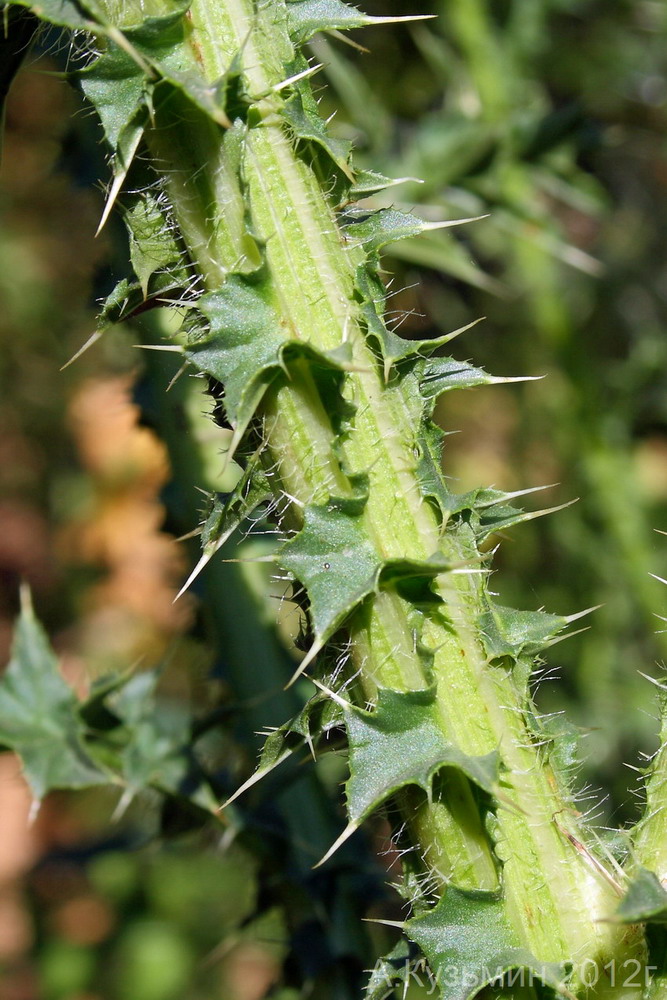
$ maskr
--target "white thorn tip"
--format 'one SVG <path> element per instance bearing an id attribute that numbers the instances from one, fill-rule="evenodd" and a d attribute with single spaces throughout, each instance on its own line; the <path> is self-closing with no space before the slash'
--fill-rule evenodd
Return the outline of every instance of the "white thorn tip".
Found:
<path id="1" fill-rule="evenodd" d="M 238 788 L 223 804 L 219 806 L 217 811 L 220 812 L 226 808 L 245 792 L 273 770 L 292 754 L 292 750 L 287 750 L 269 767 L 257 771 Z"/>
<path id="2" fill-rule="evenodd" d="M 403 931 L 405 928 L 405 923 L 381 918 L 362 918 L 362 922 L 366 922 L 386 926 L 398 928 Z"/>
<path id="3" fill-rule="evenodd" d="M 296 681 L 305 671 L 315 658 L 324 646 L 324 642 L 320 640 L 316 640 L 311 647 L 298 667 L 284 688 L 287 689 L 293 685 Z"/>
<path id="4" fill-rule="evenodd" d="M 440 338 L 435 338 L 439 343 L 443 345 L 449 342 L 476 326 L 487 318 L 483 316 L 478 318 L 463 326 Z"/>
<path id="5" fill-rule="evenodd" d="M 486 503 L 477 503 L 478 509 L 484 509 L 522 497 L 534 493 L 554 488 L 560 484 L 554 483 L 515 491 L 507 493 L 503 493 L 502 497 L 496 500 L 491 500 Z M 559 508 L 551 508 L 554 510 Z"/>
<path id="6" fill-rule="evenodd" d="M 549 648 L 561 642 L 590 630 L 590 626 L 587 626 L 580 629 L 561 634 L 546 642 L 545 643 L 543 648 Z"/>
<path id="7" fill-rule="evenodd" d="M 637 671 L 640 675 L 660 689 L 664 691 L 667 690 L 667 685 L 663 683 L 657 679 L 641 671 Z"/>
<path id="8" fill-rule="evenodd" d="M 579 612 L 565 617 L 565 621 L 569 624 L 590 614 L 599 609 L 603 607 L 603 604 L 598 604 L 598 605 L 590 607 Z"/>
<path id="9" fill-rule="evenodd" d="M 359 824 L 355 823 L 350 823 L 344 830 L 317 864 L 313 866 L 314 869 L 318 868 L 326 863 L 341 846 L 355 833 L 358 828 Z"/>
<path id="10" fill-rule="evenodd" d="M 40 811 L 42 803 L 42 799 L 33 798 L 30 805 L 28 817 L 28 826 L 32 827 L 36 821 Z"/>
<path id="11" fill-rule="evenodd" d="M 22 614 L 27 615 L 33 615 L 34 611 L 30 586 L 26 581 L 21 581 L 19 586 L 20 606 Z"/>
<path id="12" fill-rule="evenodd" d="M 322 69 L 323 64 L 317 64 L 280 82 L 272 87 L 272 90 L 276 93 L 298 81 L 314 75 Z"/>
<path id="13" fill-rule="evenodd" d="M 422 222 L 422 231 L 433 231 L 470 223 L 483 220 L 489 217 L 489 214 L 473 217 L 451 220 L 443 220 L 439 222 Z"/>
<path id="14" fill-rule="evenodd" d="M 179 353 L 183 355 L 184 351 L 183 347 L 176 345 L 144 344 L 134 344 L 133 347 L 137 349 L 151 350 L 172 353 Z"/>
<path id="15" fill-rule="evenodd" d="M 115 808 L 111 817 L 111 822 L 116 823 L 120 821 L 126 813 L 134 798 L 135 792 L 130 788 L 126 788 L 123 792 Z"/>
<path id="16" fill-rule="evenodd" d="M 209 553 L 204 553 L 201 557 L 176 595 L 171 603 L 176 603 L 183 595 L 203 570 L 210 560 L 213 554 L 213 550 Z"/>
<path id="17" fill-rule="evenodd" d="M 439 15 L 431 14 L 422 14 L 420 15 L 384 16 L 372 17 L 368 19 L 369 24 L 383 24 L 413 22 L 432 19 L 434 19 Z"/>
<path id="18" fill-rule="evenodd" d="M 524 376 L 504 377 L 500 376 L 496 377 L 492 376 L 490 378 L 490 383 L 495 384 L 516 383 L 534 381 L 543 380 L 546 376 L 544 375 L 539 375 L 535 376 Z"/>
<path id="19" fill-rule="evenodd" d="M 63 371 L 76 361 L 91 347 L 102 337 L 104 330 L 96 330 L 81 347 L 65 364 L 61 366 L 60 371 Z"/>
<path id="20" fill-rule="evenodd" d="M 107 221 L 119 194 L 137 150 L 143 135 L 143 127 L 137 133 L 128 149 L 121 169 L 115 174 L 98 227 L 94 235 L 97 238 Z"/>
<path id="21" fill-rule="evenodd" d="M 127 172 L 123 171 L 118 174 L 116 174 L 108 195 L 99 223 L 94 235 L 94 239 L 98 237 L 105 225 L 109 217 L 121 188 Z"/>
<path id="22" fill-rule="evenodd" d="M 320 690 L 328 696 L 345 710 L 349 710 L 352 706 L 349 702 L 342 698 L 335 692 L 327 687 L 321 682 L 313 677 L 309 677 L 309 680 Z"/>

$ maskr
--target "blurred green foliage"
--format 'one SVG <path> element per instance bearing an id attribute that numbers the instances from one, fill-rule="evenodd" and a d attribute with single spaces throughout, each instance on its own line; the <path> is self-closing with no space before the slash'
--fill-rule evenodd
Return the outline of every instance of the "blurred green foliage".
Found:
<path id="1" fill-rule="evenodd" d="M 544 374 L 545 379 L 517 388 L 490 388 L 444 398 L 438 415 L 448 431 L 444 469 L 466 489 L 485 484 L 511 490 L 558 482 L 538 498 L 542 507 L 580 498 L 575 506 L 507 533 L 498 556 L 498 586 L 505 604 L 566 614 L 601 603 L 588 631 L 553 649 L 548 664 L 563 676 L 537 694 L 543 709 L 566 712 L 589 733 L 584 775 L 611 795 L 602 817 L 629 821 L 636 815 L 623 762 L 637 766 L 656 741 L 652 691 L 639 672 L 652 673 L 667 651 L 659 620 L 666 602 L 652 574 L 667 577 L 665 547 L 654 529 L 667 528 L 667 250 L 662 236 L 667 220 L 667 7 L 652 0 L 406 0 L 400 13 L 436 13 L 434 21 L 369 29 L 359 38 L 369 55 L 332 38 L 312 43 L 329 85 L 320 95 L 334 132 L 354 141 L 361 164 L 392 176 L 422 178 L 388 191 L 387 202 L 433 219 L 488 216 L 463 228 L 430 233 L 393 249 L 391 306 L 402 334 L 422 338 L 486 317 L 453 351 L 499 374 Z M 83 105 L 50 75 L 59 57 L 22 73 L 8 108 L 0 246 L 2 417 L 0 503 L 9 529 L 0 545 L 2 635 L 8 636 L 20 577 L 32 583 L 37 609 L 68 661 L 85 658 L 93 675 L 142 657 L 151 666 L 172 651 L 163 694 L 214 720 L 202 745 L 237 778 L 251 772 L 258 730 L 286 719 L 284 681 L 293 665 L 271 622 L 277 600 L 262 597 L 268 580 L 256 563 L 242 572 L 214 562 L 195 589 L 196 601 L 176 619 L 134 606 L 102 629 L 105 581 L 117 571 L 108 549 L 78 547 L 82 526 L 109 512 L 118 519 L 132 489 L 155 497 L 161 477 L 141 480 L 141 454 L 132 468 L 100 468 L 86 451 L 71 415 L 78 392 L 90 380 L 129 377 L 145 420 L 165 443 L 174 474 L 163 490 L 167 531 L 181 535 L 195 527 L 201 501 L 190 486 L 220 490 L 217 437 L 208 438 L 200 389 L 182 378 L 167 397 L 162 391 L 176 371 L 152 353 L 139 380 L 133 342 L 157 339 L 156 320 L 112 332 L 76 365 L 57 373 L 93 330 L 93 298 L 107 292 L 126 252 L 119 229 L 92 240 L 102 201 L 94 187 L 104 170 Z M 48 799 L 37 825 L 35 858 L 12 876 L 32 928 L 22 947 L 4 953 L 9 1000 L 191 1000 L 357 996 L 363 962 L 371 964 L 374 944 L 350 941 L 352 918 L 378 893 L 382 875 L 362 844 L 328 876 L 309 872 L 343 822 L 331 798 L 340 776 L 302 767 L 257 795 L 232 824 L 238 843 L 216 823 L 194 821 L 153 792 L 145 793 L 111 826 L 116 793 L 103 789 L 78 800 L 62 795 Z M 172 595 L 185 565 L 172 562 L 155 573 Z M 384 900 L 382 914 L 397 917 L 396 902 Z M 388 13 L 378 0 L 364 5 L 371 14 Z M 132 637 L 108 649 L 111 632 Z M 385 944 L 384 931 L 371 930 L 378 951 Z M 264 622 L 248 626 L 248 608 Z"/>

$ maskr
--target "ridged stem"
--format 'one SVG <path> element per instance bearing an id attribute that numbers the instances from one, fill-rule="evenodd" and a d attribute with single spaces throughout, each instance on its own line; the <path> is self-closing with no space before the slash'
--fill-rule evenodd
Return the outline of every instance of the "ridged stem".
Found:
<path id="1" fill-rule="evenodd" d="M 464 751 L 477 756 L 498 749 L 502 762 L 503 797 L 497 808 L 496 851 L 504 861 L 503 876 L 507 913 L 521 941 L 543 961 L 593 960 L 601 972 L 609 960 L 644 959 L 642 938 L 635 928 L 620 928 L 602 921 L 613 911 L 617 897 L 592 862 L 569 799 L 525 722 L 526 695 L 506 667 L 490 665 L 479 632 L 482 580 L 466 526 L 444 532 L 433 508 L 424 500 L 417 480 L 413 422 L 395 394 L 389 394 L 375 357 L 366 340 L 353 294 L 354 271 L 364 258 L 363 248 L 345 240 L 313 174 L 301 159 L 279 117 L 280 103 L 271 88 L 282 82 L 284 38 L 271 21 L 283 7 L 273 3 L 254 10 L 248 0 L 226 0 L 225 5 L 196 0 L 191 9 L 192 41 L 208 79 L 218 79 L 240 49 L 256 121 L 244 138 L 244 178 L 253 231 L 263 248 L 281 318 L 291 337 L 328 352 L 347 340 L 354 355 L 344 390 L 357 409 L 353 427 L 341 447 L 307 372 L 293 370 L 270 389 L 263 404 L 264 427 L 270 430 L 269 447 L 280 487 L 296 498 L 299 507 L 350 489 L 348 473 L 365 472 L 369 478 L 369 499 L 362 519 L 366 534 L 382 558 L 427 559 L 438 550 L 465 571 L 438 577 L 437 589 L 444 602 L 443 618 L 427 621 L 423 639 L 435 650 L 434 671 L 443 733 Z M 466 781 L 454 777 L 446 800 L 415 803 L 415 796 L 401 797 L 409 802 L 407 820 L 439 882 L 488 889 L 497 885 L 492 845 Z M 179 159 L 188 139 L 172 149 L 158 126 L 150 142 L 159 152 L 177 222 L 207 288 L 213 291 L 238 262 L 238 240 L 223 238 L 226 224 L 239 225 L 235 198 L 219 201 L 227 180 L 223 166 L 213 171 L 200 206 L 182 184 L 185 169 Z M 406 690 L 428 686 L 429 679 L 414 649 L 414 625 L 410 609 L 399 598 L 385 593 L 349 619 L 353 671 L 360 670 L 362 690 L 371 698 L 378 685 Z M 595 993 L 620 992 L 601 976 Z M 628 987 L 619 996 L 633 996 L 636 991 Z"/>

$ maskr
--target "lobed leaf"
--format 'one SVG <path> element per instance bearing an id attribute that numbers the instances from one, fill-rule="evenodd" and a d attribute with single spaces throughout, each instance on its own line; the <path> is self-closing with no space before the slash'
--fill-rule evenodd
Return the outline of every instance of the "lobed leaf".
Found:
<path id="1" fill-rule="evenodd" d="M 400 984 L 404 984 L 406 991 L 411 979 L 411 971 L 413 964 L 412 948 L 405 937 L 401 937 L 395 946 L 388 954 L 377 961 L 372 971 L 364 993 L 364 1000 L 385 1000 L 393 991 L 393 987 Z"/>
<path id="2" fill-rule="evenodd" d="M 318 693 L 306 703 L 300 712 L 277 729 L 267 735 L 255 772 L 228 800 L 229 804 L 295 753 L 307 745 L 313 754 L 319 740 L 329 732 L 343 724 L 343 714 L 340 705 L 322 693 Z"/>
<path id="3" fill-rule="evenodd" d="M 420 234 L 429 227 L 423 220 L 411 214 L 401 212 L 395 209 L 381 209 L 371 214 L 364 216 L 360 221 L 356 221 L 353 216 L 345 231 L 349 241 L 355 244 L 360 244 L 368 255 L 375 254 L 384 247 L 396 241 L 416 236 Z"/>
<path id="4" fill-rule="evenodd" d="M 502 976 L 512 970 L 525 970 L 529 974 L 521 979 L 521 985 L 532 986 L 537 980 L 560 993 L 569 995 L 562 977 L 562 965 L 541 962 L 529 951 L 521 946 L 507 919 L 503 899 L 490 893 L 466 892 L 450 885 L 442 898 L 434 908 L 407 921 L 405 926 L 407 935 L 417 943 L 426 956 L 442 996 L 450 1000 L 471 1000 L 482 988 L 491 984 L 499 987 Z"/>
<path id="5" fill-rule="evenodd" d="M 434 401 L 445 391 L 520 380 L 490 375 L 482 369 L 478 368 L 467 363 L 458 361 L 452 358 L 441 357 L 430 359 L 421 359 L 414 364 L 422 399 L 427 402 Z"/>
<path id="6" fill-rule="evenodd" d="M 463 331 L 459 330 L 436 338 L 414 340 L 404 338 L 389 330 L 383 317 L 384 307 L 385 289 L 373 264 L 368 263 L 359 267 L 356 274 L 356 289 L 361 302 L 361 316 L 366 325 L 367 335 L 377 343 L 384 362 L 384 372 L 386 380 L 395 363 L 407 358 L 430 356 Z"/>
<path id="7" fill-rule="evenodd" d="M 187 285 L 188 272 L 184 262 L 184 253 L 154 191 L 143 191 L 133 196 L 124 213 L 129 236 L 130 256 L 133 270 L 140 284 L 144 299 L 148 298 L 150 286 L 163 283 L 150 280 L 158 275 L 167 276 L 169 282 Z"/>
<path id="8" fill-rule="evenodd" d="M 25 775 L 36 799 L 40 800 L 51 790 L 57 788 L 81 788 L 110 782 L 110 775 L 96 764 L 85 744 L 86 728 L 78 713 L 78 700 L 60 673 L 57 659 L 28 601 L 24 600 L 15 633 L 10 663 L 0 681 L 0 743 L 20 754 Z"/>
<path id="9" fill-rule="evenodd" d="M 542 612 L 521 611 L 503 607 L 489 600 L 486 611 L 479 616 L 480 635 L 489 658 L 508 656 L 515 657 L 534 655 L 544 649 L 555 636 L 565 628 L 568 623 L 568 618 Z"/>
<path id="10" fill-rule="evenodd" d="M 315 100 L 309 87 L 297 84 L 292 95 L 286 100 L 282 110 L 283 117 L 298 140 L 314 144 L 326 154 L 334 165 L 351 182 L 354 176 L 349 165 L 351 146 L 349 142 L 332 137 L 321 119 Z"/>
<path id="11" fill-rule="evenodd" d="M 455 767 L 486 792 L 491 793 L 495 787 L 500 759 L 495 751 L 482 757 L 472 757 L 464 753 L 445 738 L 439 719 L 434 690 L 403 692 L 380 689 L 377 704 L 371 712 L 351 707 L 344 712 L 348 737 L 350 776 L 346 785 L 346 798 L 351 822 L 357 825 L 388 798 L 405 785 L 417 784 L 430 794 L 432 779 L 444 767 Z"/>
<path id="12" fill-rule="evenodd" d="M 273 493 L 267 477 L 259 462 L 258 456 L 254 454 L 249 461 L 234 489 L 226 494 L 215 496 L 211 510 L 202 528 L 202 547 L 206 550 L 212 546 L 219 547 L 221 539 L 227 539 L 235 529 L 252 515 L 257 508 L 273 498 Z"/>
<path id="13" fill-rule="evenodd" d="M 360 27 L 372 23 L 374 19 L 340 0 L 289 0 L 288 5 L 288 29 L 291 37 L 296 45 L 302 45 L 318 32 L 329 30 L 342 30 Z"/>
<path id="14" fill-rule="evenodd" d="M 286 372 L 289 360 L 302 355 L 321 367 L 342 368 L 349 355 L 346 346 L 325 354 L 290 336 L 274 304 L 271 289 L 267 282 L 232 274 L 218 291 L 207 294 L 198 301 L 198 307 L 210 324 L 209 332 L 186 347 L 186 355 L 198 369 L 211 375 L 225 385 L 225 409 L 235 431 L 235 443 L 240 440 L 268 387 L 281 372 Z"/>
<path id="15" fill-rule="evenodd" d="M 428 560 L 397 559 L 384 561 L 369 540 L 360 515 L 367 499 L 361 492 L 354 498 L 331 498 L 327 506 L 310 505 L 305 509 L 303 526 L 300 532 L 283 546 L 278 555 L 279 563 L 290 571 L 306 588 L 310 603 L 310 616 L 315 638 L 313 646 L 307 657 L 308 662 L 361 602 L 370 595 L 382 589 L 393 588 L 400 592 L 419 581 L 429 582 L 439 574 L 450 570 L 453 566 L 437 552 Z M 423 601 L 424 597 L 422 588 L 418 593 Z"/>
<path id="16" fill-rule="evenodd" d="M 310 603 L 310 615 L 316 642 L 319 648 L 343 622 L 353 608 L 374 591 L 382 563 L 381 559 L 368 538 L 357 511 L 350 513 L 345 502 L 332 501 L 328 506 L 309 505 L 304 512 L 304 524 L 299 534 L 285 544 L 279 554 L 280 564 L 290 571 L 306 587 Z"/>

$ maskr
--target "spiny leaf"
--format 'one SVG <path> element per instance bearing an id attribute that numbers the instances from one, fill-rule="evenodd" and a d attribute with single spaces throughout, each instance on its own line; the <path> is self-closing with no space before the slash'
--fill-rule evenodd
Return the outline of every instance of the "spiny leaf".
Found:
<path id="1" fill-rule="evenodd" d="M 367 328 L 368 335 L 377 342 L 384 362 L 384 373 L 387 380 L 393 364 L 409 357 L 424 357 L 432 355 L 438 349 L 466 330 L 475 325 L 476 321 L 461 329 L 440 337 L 423 340 L 414 340 L 403 338 L 387 328 L 382 314 L 384 301 L 385 289 L 374 268 L 368 264 L 358 267 L 356 278 L 356 287 L 362 302 L 361 312 Z"/>
<path id="2" fill-rule="evenodd" d="M 412 214 L 399 211 L 395 209 L 381 209 L 369 215 L 364 212 L 360 222 L 356 220 L 354 214 L 350 214 L 350 220 L 345 230 L 347 238 L 353 243 L 362 245 L 368 255 L 375 254 L 384 247 L 397 241 L 417 236 L 428 231 L 446 228 L 476 220 L 468 219 L 445 221 L 438 223 L 427 222 Z"/>
<path id="3" fill-rule="evenodd" d="M 424 418 L 421 424 L 415 444 L 418 453 L 416 471 L 422 492 L 425 497 L 435 500 L 442 514 L 446 519 L 450 515 L 453 495 L 447 488 L 441 465 L 442 446 L 446 433 L 430 419 Z"/>
<path id="4" fill-rule="evenodd" d="M 415 436 L 415 445 L 421 448 L 422 438 L 426 432 L 424 454 L 431 453 L 436 467 L 440 467 L 440 454 L 438 450 L 438 436 L 443 433 L 436 429 L 430 420 L 438 397 L 445 392 L 462 388 L 470 388 L 483 385 L 530 380 L 524 377 L 510 378 L 490 375 L 482 369 L 449 357 L 423 357 L 418 355 L 399 361 L 395 366 L 390 389 L 400 394 L 403 405 L 410 411 L 412 424 L 417 430 Z"/>
<path id="5" fill-rule="evenodd" d="M 640 868 L 635 875 L 629 885 L 625 894 L 612 919 L 616 922 L 628 924 L 647 923 L 667 924 L 667 892 L 656 875 L 652 872 L 644 868 Z"/>
<path id="6" fill-rule="evenodd" d="M 280 564 L 294 574 L 307 590 L 310 602 L 310 616 L 318 648 L 339 627 L 354 607 L 373 591 L 382 561 L 369 540 L 357 514 L 350 514 L 333 500 L 329 506 L 310 506 L 305 510 L 303 528 L 295 538 L 286 543 L 279 555 Z"/>
<path id="7" fill-rule="evenodd" d="M 98 112 L 107 142 L 118 157 L 129 140 L 121 137 L 133 128 L 133 123 L 144 108 L 147 97 L 147 81 L 136 63 L 127 53 L 113 45 L 80 75 L 82 91 Z"/>
<path id="8" fill-rule="evenodd" d="M 255 454 L 249 461 L 238 483 L 231 492 L 220 497 L 215 497 L 211 511 L 203 526 L 202 535 L 202 544 L 205 550 L 212 545 L 218 546 L 221 538 L 227 538 L 234 529 L 253 514 L 259 506 L 273 498 L 273 493 L 268 479 Z"/>
<path id="9" fill-rule="evenodd" d="M 341 725 L 343 718 L 342 710 L 338 703 L 323 693 L 319 693 L 308 701 L 302 710 L 293 718 L 277 729 L 269 733 L 264 744 L 256 770 L 253 774 L 230 798 L 226 804 L 232 802 L 293 754 L 307 744 L 314 754 L 317 742 L 332 729 Z"/>
<path id="10" fill-rule="evenodd" d="M 198 303 L 199 309 L 210 322 L 210 333 L 196 343 L 187 347 L 186 354 L 200 370 L 205 371 L 225 385 L 225 407 L 230 421 L 235 428 L 245 430 L 266 388 L 281 366 L 280 353 L 287 339 L 271 297 L 270 289 L 263 283 L 249 283 L 239 276 L 232 274 L 222 288 L 201 298 Z"/>
<path id="11" fill-rule="evenodd" d="M 140 285 L 136 282 L 131 282 L 126 279 L 121 279 L 103 302 L 97 318 L 98 329 L 105 329 L 113 324 L 121 322 L 134 312 L 144 302 L 144 296 Z"/>
<path id="12" fill-rule="evenodd" d="M 517 657 L 524 655 L 533 655 L 544 649 L 548 642 L 564 629 L 568 623 L 568 618 L 541 612 L 521 611 L 501 606 L 489 601 L 486 612 L 481 615 L 479 622 L 480 632 L 486 651 L 490 658 L 506 656 Z"/>
<path id="13" fill-rule="evenodd" d="M 441 456 L 444 433 L 431 419 L 437 399 L 444 392 L 460 388 L 467 388 L 516 380 L 492 376 L 483 370 L 464 362 L 460 362 L 448 357 L 429 358 L 418 356 L 405 356 L 397 361 L 394 370 L 394 375 L 389 384 L 389 391 L 400 394 L 401 402 L 410 412 L 413 425 L 417 428 L 414 443 L 417 458 L 416 471 L 424 497 L 435 500 L 445 521 L 454 513 L 467 509 L 474 509 L 475 493 L 459 497 L 447 488 L 441 468 Z M 480 535 L 489 534 L 481 526 L 484 518 L 480 518 Z M 379 340 L 382 335 L 378 329 L 377 334 Z M 520 511 L 517 517 L 523 518 Z"/>
<path id="14" fill-rule="evenodd" d="M 469 757 L 445 738 L 439 719 L 434 690 L 424 690 L 404 693 L 380 689 L 376 707 L 370 712 L 351 707 L 344 713 L 348 736 L 350 777 L 345 787 L 350 821 L 357 825 L 389 797 L 406 785 L 417 784 L 429 792 L 434 775 L 444 767 L 455 767 L 485 791 L 492 792 L 496 781 L 499 757 L 496 751 L 481 757 Z"/>
<path id="15" fill-rule="evenodd" d="M 100 56 L 80 77 L 83 93 L 96 109 L 107 141 L 112 151 L 112 164 L 113 180 L 97 232 L 102 229 L 124 183 L 140 144 L 148 117 L 149 84 L 136 61 L 115 45 L 110 45 L 104 55 Z"/>
<path id="16" fill-rule="evenodd" d="M 294 574 L 307 590 L 310 603 L 310 615 L 315 638 L 306 660 L 306 665 L 351 613 L 366 597 L 384 587 L 394 587 L 399 590 L 406 581 L 429 580 L 453 567 L 437 553 L 429 560 L 383 560 L 369 540 L 360 516 L 366 497 L 361 494 L 356 497 L 331 499 L 327 506 L 310 505 L 304 512 L 304 524 L 299 534 L 284 545 L 278 556 L 280 564 Z"/>
<path id="17" fill-rule="evenodd" d="M 112 165 L 114 178 L 100 224 L 102 228 L 127 175 L 140 143 L 154 103 L 163 100 L 165 87 L 174 87 L 181 91 L 201 110 L 221 126 L 231 125 L 224 111 L 224 79 L 211 85 L 202 77 L 186 40 L 183 17 L 189 5 L 185 3 L 168 4 L 159 14 L 142 16 L 139 23 L 118 24 L 104 51 L 80 76 L 83 92 L 97 110 L 107 140 L 113 152 Z M 128 12 L 136 17 L 136 8 L 128 4 Z"/>
<path id="18" fill-rule="evenodd" d="M 80 788 L 110 782 L 109 775 L 96 765 L 85 744 L 86 729 L 77 712 L 78 704 L 76 696 L 59 672 L 57 659 L 41 626 L 36 619 L 28 600 L 24 600 L 15 633 L 11 660 L 0 682 L 0 742 L 20 754 L 24 772 L 36 799 L 41 800 L 48 791 L 55 788 Z"/>
<path id="19" fill-rule="evenodd" d="M 134 272 L 140 283 L 144 298 L 148 297 L 150 279 L 158 272 L 169 272 L 172 278 L 176 277 L 175 271 L 185 284 L 188 273 L 183 263 L 183 251 L 177 240 L 157 198 L 153 192 L 147 191 L 135 195 L 124 214 L 130 240 L 130 258 Z"/>
<path id="20" fill-rule="evenodd" d="M 444 392 L 453 389 L 526 380 L 520 377 L 502 377 L 489 375 L 488 373 L 465 362 L 460 362 L 450 358 L 435 358 L 416 362 L 416 370 L 422 397 L 425 401 L 434 400 Z"/>
<path id="21" fill-rule="evenodd" d="M 228 494 L 221 496 L 214 496 L 211 509 L 202 527 L 202 544 L 203 554 L 179 591 L 175 600 L 182 596 L 205 567 L 238 527 L 252 515 L 259 506 L 273 498 L 273 492 L 256 453 L 249 459 L 245 469 L 234 489 Z"/>
<path id="22" fill-rule="evenodd" d="M 271 288 L 264 282 L 247 280 L 238 275 L 230 275 L 222 288 L 201 298 L 197 304 L 210 323 L 210 332 L 194 343 L 187 345 L 186 354 L 196 367 L 209 374 L 225 385 L 225 408 L 235 431 L 231 452 L 245 431 L 268 386 L 281 371 L 285 371 L 290 356 L 304 356 L 323 367 L 340 367 L 346 355 L 346 349 L 325 355 L 310 348 L 308 344 L 290 337 L 280 319 L 272 299 Z"/>
<path id="23" fill-rule="evenodd" d="M 413 178 L 389 178 L 377 171 L 358 169 L 355 173 L 354 181 L 349 191 L 350 199 L 355 200 L 365 198 L 371 195 L 387 189 L 404 183 Z"/>
<path id="24" fill-rule="evenodd" d="M 541 962 L 529 951 L 521 946 L 506 917 L 503 899 L 488 893 L 463 892 L 450 884 L 439 903 L 432 910 L 406 921 L 406 933 L 424 952 L 443 997 L 447 1000 L 471 1000 L 484 987 L 494 982 L 497 987 L 503 974 L 515 969 L 527 971 L 524 983 L 527 987 L 538 980 L 560 993 L 570 995 L 562 978 L 562 968 L 559 964 Z"/>
<path id="25" fill-rule="evenodd" d="M 481 543 L 493 534 L 525 522 L 561 510 L 563 505 L 535 511 L 525 511 L 508 502 L 516 497 L 538 491 L 541 487 L 534 490 L 525 490 L 512 493 L 507 493 L 493 489 L 478 489 L 463 495 L 451 495 L 450 513 L 458 514 L 469 510 L 477 541 Z"/>
<path id="26" fill-rule="evenodd" d="M 401 937 L 394 948 L 385 956 L 378 960 L 373 969 L 364 994 L 364 1000 L 385 1000 L 393 992 L 392 987 L 401 983 L 407 986 L 410 981 L 413 958 L 411 945 L 405 937 Z"/>
<path id="27" fill-rule="evenodd" d="M 353 216 L 345 231 L 347 237 L 351 242 L 361 244 L 369 255 L 377 253 L 381 249 L 391 243 L 399 240 L 416 236 L 422 233 L 429 226 L 416 216 L 393 209 L 381 209 L 356 221 Z"/>
<path id="28" fill-rule="evenodd" d="M 295 44 L 302 45 L 318 32 L 325 30 L 342 30 L 362 27 L 373 22 L 374 19 L 340 0 L 292 0 L 288 4 L 288 30 Z"/>
<path id="29" fill-rule="evenodd" d="M 330 136 L 320 115 L 310 87 L 297 85 L 292 95 L 286 100 L 282 112 L 284 118 L 293 131 L 295 136 L 300 140 L 312 143 L 324 151 L 333 163 L 351 182 L 354 178 L 349 163 L 351 151 L 351 143 Z"/>
<path id="30" fill-rule="evenodd" d="M 373 17 L 365 14 L 340 0 L 288 0 L 288 29 L 295 44 L 300 45 L 306 42 L 319 31 L 344 30 L 366 26 L 375 23 L 379 24 L 423 19 L 423 17 Z"/>

